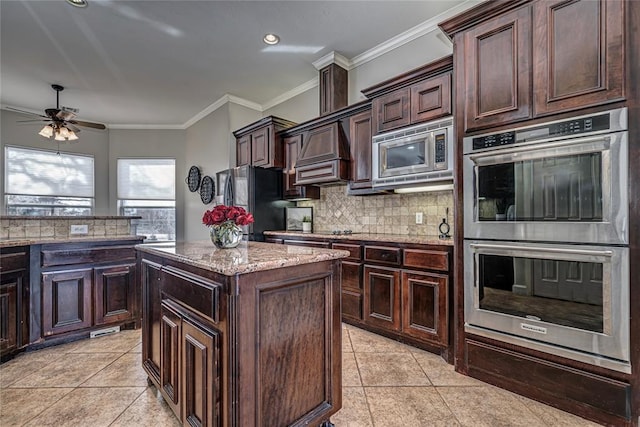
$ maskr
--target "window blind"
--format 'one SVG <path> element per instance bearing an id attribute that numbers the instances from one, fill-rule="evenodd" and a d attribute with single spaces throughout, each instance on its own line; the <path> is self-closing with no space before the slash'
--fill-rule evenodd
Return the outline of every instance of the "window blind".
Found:
<path id="1" fill-rule="evenodd" d="M 56 152 L 5 146 L 5 193 L 12 194 L 51 196 L 94 197 L 94 160 L 92 156 L 63 153 L 57 154 Z"/>
<path id="2" fill-rule="evenodd" d="M 175 159 L 118 159 L 117 164 L 117 199 L 150 200 L 175 200 Z"/>

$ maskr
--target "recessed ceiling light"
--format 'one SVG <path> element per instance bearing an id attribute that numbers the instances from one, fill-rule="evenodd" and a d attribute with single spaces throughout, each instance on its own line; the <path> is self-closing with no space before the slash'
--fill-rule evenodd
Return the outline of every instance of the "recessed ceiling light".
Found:
<path id="1" fill-rule="evenodd" d="M 88 6 L 88 1 L 86 0 L 66 0 L 67 2 L 68 3 L 75 7 L 82 8 L 84 8 Z"/>
<path id="2" fill-rule="evenodd" d="M 280 39 L 276 34 L 268 33 L 270 34 L 266 34 L 263 38 L 263 40 L 266 44 L 273 45 L 279 43 Z"/>

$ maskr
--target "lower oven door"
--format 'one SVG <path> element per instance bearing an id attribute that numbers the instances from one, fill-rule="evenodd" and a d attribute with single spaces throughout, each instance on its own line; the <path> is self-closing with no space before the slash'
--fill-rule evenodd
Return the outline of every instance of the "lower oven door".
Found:
<path id="1" fill-rule="evenodd" d="M 606 246 L 566 245 L 479 241 L 467 240 L 465 244 L 465 331 L 517 345 L 629 373 L 629 267 L 628 248 Z"/>

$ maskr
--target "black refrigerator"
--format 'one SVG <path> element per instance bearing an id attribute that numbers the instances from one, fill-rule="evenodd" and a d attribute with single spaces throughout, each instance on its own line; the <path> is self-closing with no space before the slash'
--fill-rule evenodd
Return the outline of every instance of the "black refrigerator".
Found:
<path id="1" fill-rule="evenodd" d="M 264 241 L 263 231 L 268 230 L 285 230 L 285 207 L 295 205 L 282 199 L 283 183 L 283 171 L 272 169 L 266 169 L 250 166 L 241 166 L 221 171 L 216 174 L 217 204 L 223 203 L 228 206 L 241 206 L 254 216 L 254 223 L 242 228 L 248 240 Z"/>

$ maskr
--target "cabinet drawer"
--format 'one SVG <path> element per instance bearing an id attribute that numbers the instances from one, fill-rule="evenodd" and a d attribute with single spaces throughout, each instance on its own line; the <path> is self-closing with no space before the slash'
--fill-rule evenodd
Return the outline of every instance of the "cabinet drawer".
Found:
<path id="1" fill-rule="evenodd" d="M 370 246 L 365 246 L 364 255 L 365 262 L 374 262 L 389 265 L 400 265 L 402 257 L 401 256 L 402 250 L 399 248 L 388 247 Z"/>
<path id="2" fill-rule="evenodd" d="M 29 263 L 28 255 L 26 251 L 19 251 L 21 252 L 9 253 L 5 253 L 0 256 L 0 272 L 5 273 L 12 271 L 23 270 L 28 267 Z"/>
<path id="3" fill-rule="evenodd" d="M 403 264 L 405 267 L 425 269 L 430 269 L 442 271 L 449 271 L 448 252 L 443 251 L 431 250 L 405 249 L 404 254 L 404 260 Z"/>
<path id="4" fill-rule="evenodd" d="M 341 292 L 342 300 L 342 315 L 345 317 L 362 320 L 362 298 L 361 294 L 354 292 L 344 290 Z"/>
<path id="5" fill-rule="evenodd" d="M 219 320 L 219 307 L 220 289 L 221 285 L 210 281 L 182 270 L 165 265 L 162 269 L 160 284 L 162 293 L 171 297 L 193 310 L 217 323 Z"/>
<path id="6" fill-rule="evenodd" d="M 127 245 L 118 245 L 116 246 L 90 247 L 86 248 L 79 247 L 69 248 L 60 247 L 52 248 L 43 248 L 41 252 L 41 266 L 46 267 L 62 265 L 124 261 L 135 261 L 135 250 L 133 246 Z"/>
<path id="7" fill-rule="evenodd" d="M 288 245 L 307 246 L 309 247 L 328 248 L 330 247 L 330 243 L 328 242 L 310 241 L 288 240 L 285 239 L 283 242 Z"/>
<path id="8" fill-rule="evenodd" d="M 362 264 L 348 261 L 342 261 L 341 265 L 342 279 L 342 288 L 350 288 L 354 290 L 360 290 L 362 287 L 362 273 L 361 275 L 362 268 Z"/>
<path id="9" fill-rule="evenodd" d="M 350 255 L 343 260 L 347 260 L 360 261 L 362 256 L 361 253 L 361 245 L 348 244 L 338 243 L 333 243 L 332 248 L 338 250 L 344 250 L 349 251 Z"/>

